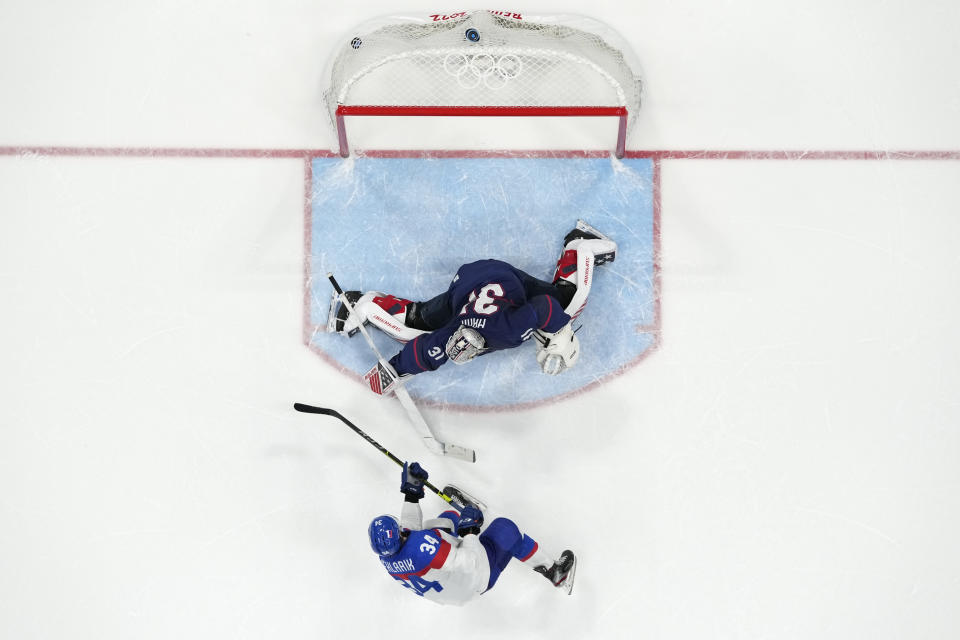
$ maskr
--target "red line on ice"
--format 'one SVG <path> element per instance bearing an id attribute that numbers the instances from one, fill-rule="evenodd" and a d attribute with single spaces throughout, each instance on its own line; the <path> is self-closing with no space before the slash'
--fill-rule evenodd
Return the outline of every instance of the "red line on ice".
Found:
<path id="1" fill-rule="evenodd" d="M 807 160 L 872 161 L 878 160 L 905 161 L 911 160 L 944 161 L 960 160 L 960 150 L 711 150 L 627 150 L 624 157 L 653 159 L 654 291 L 654 320 L 651 326 L 637 327 L 638 331 L 652 333 L 655 338 L 647 350 L 615 371 L 579 389 L 554 397 L 530 402 L 496 406 L 457 405 L 420 400 L 425 405 L 438 406 L 468 412 L 496 412 L 528 409 L 581 394 L 624 373 L 640 363 L 660 347 L 662 332 L 661 303 L 661 182 L 662 160 L 774 160 L 803 161 Z M 338 157 L 338 153 L 325 149 L 265 149 L 259 148 L 46 146 L 26 145 L 22 146 L 0 146 L 0 156 L 109 157 L 166 158 L 299 159 L 303 161 L 304 183 L 304 279 L 304 300 L 302 338 L 308 348 L 341 373 L 362 383 L 363 379 L 312 344 L 310 338 L 314 332 L 325 328 L 312 323 L 309 292 L 312 218 L 313 159 Z M 367 150 L 355 154 L 362 157 L 389 158 L 600 158 L 611 156 L 608 150 Z"/>

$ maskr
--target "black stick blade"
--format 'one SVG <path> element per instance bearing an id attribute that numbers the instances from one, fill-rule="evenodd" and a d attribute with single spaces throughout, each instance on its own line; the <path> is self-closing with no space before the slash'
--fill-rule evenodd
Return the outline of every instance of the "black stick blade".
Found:
<path id="1" fill-rule="evenodd" d="M 294 403 L 294 409 L 299 412 L 339 416 L 338 412 L 332 409 L 303 404 L 304 403 Z"/>

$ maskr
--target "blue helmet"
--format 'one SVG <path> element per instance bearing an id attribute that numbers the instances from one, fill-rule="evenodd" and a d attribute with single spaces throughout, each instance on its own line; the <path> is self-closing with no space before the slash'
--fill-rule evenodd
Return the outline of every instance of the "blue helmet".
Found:
<path id="1" fill-rule="evenodd" d="M 369 526 L 368 531 L 371 547 L 379 556 L 390 556 L 395 554 L 399 550 L 402 545 L 401 532 L 398 521 L 392 516 L 388 515 L 382 515 L 375 518 Z"/>

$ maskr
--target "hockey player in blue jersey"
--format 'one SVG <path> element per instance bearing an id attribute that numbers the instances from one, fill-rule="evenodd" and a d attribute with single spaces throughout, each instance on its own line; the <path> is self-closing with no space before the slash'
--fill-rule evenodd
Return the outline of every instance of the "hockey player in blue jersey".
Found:
<path id="1" fill-rule="evenodd" d="M 402 467 L 401 490 L 405 497 L 400 518 L 384 515 L 374 518 L 368 529 L 371 547 L 380 557 L 381 563 L 390 575 L 415 594 L 442 604 L 461 605 L 493 588 L 511 559 L 515 559 L 546 577 L 555 586 L 571 592 L 575 573 L 576 561 L 574 554 L 566 549 L 557 560 L 545 553 L 530 536 L 522 533 L 514 522 L 505 518 L 495 518 L 485 529 L 482 511 L 472 504 L 467 504 L 458 512 L 452 509 L 443 512 L 435 519 L 423 521 L 419 500 L 424 497 L 424 484 L 429 475 L 417 462 Z"/>
<path id="2" fill-rule="evenodd" d="M 565 236 L 563 249 L 552 282 L 540 280 L 500 260 L 488 259 L 465 264 L 457 272 L 446 291 L 426 302 L 418 302 L 374 291 L 361 294 L 358 290 L 344 293 L 354 309 L 352 314 L 344 303 L 332 309 L 331 328 L 345 335 L 353 336 L 362 324 L 369 323 L 406 345 L 389 361 L 389 368 L 379 363 L 365 376 L 374 392 L 388 394 L 397 378 L 435 370 L 448 361 L 463 364 L 482 354 L 517 347 L 532 337 L 536 340 L 538 361 L 544 373 L 555 375 L 573 366 L 579 358 L 580 347 L 571 323 L 584 309 L 592 285 L 594 266 L 614 261 L 617 244 L 582 220 Z"/>

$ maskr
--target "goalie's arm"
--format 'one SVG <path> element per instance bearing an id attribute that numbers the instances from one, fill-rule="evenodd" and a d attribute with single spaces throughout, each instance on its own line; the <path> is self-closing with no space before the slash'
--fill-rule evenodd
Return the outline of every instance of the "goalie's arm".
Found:
<path id="1" fill-rule="evenodd" d="M 532 297 L 527 304 L 517 307 L 508 307 L 488 318 L 484 332 L 484 336 L 491 350 L 520 346 L 535 330 L 550 334 L 561 331 L 572 320 L 557 299 L 547 294 Z M 390 359 L 390 364 L 400 376 L 412 375 L 435 370 L 447 362 L 446 343 L 464 320 L 457 316 L 446 325 L 432 332 L 422 334 L 405 344 L 402 350 Z"/>
<path id="2" fill-rule="evenodd" d="M 567 314 L 559 301 L 551 295 L 538 295 L 530 299 L 529 304 L 534 310 L 538 319 L 538 325 L 535 329 L 547 333 L 555 333 L 559 331 L 572 320 L 571 316 Z"/>
<path id="3" fill-rule="evenodd" d="M 401 351 L 392 357 L 389 362 L 400 376 L 413 375 L 428 371 L 434 371 L 448 360 L 445 347 L 447 341 L 459 325 L 457 321 L 430 333 L 423 333 L 405 344 Z"/>

